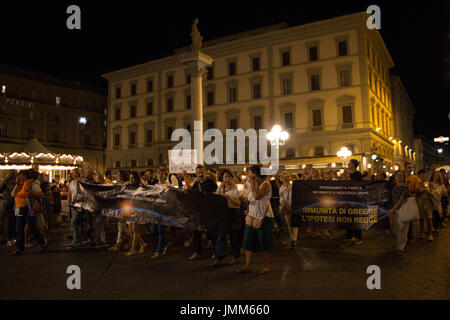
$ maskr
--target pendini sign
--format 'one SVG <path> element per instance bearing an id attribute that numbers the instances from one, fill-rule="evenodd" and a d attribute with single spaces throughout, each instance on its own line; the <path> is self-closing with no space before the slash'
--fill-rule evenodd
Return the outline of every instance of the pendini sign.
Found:
<path id="1" fill-rule="evenodd" d="M 445 137 L 441 136 L 440 137 L 434 138 L 434 142 L 438 142 L 441 143 L 449 141 L 449 137 Z"/>

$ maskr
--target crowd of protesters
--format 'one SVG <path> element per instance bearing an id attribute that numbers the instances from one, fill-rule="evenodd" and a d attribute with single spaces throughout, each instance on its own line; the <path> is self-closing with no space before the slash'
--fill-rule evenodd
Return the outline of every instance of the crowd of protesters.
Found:
<path id="1" fill-rule="evenodd" d="M 433 242 L 435 233 L 445 226 L 448 218 L 449 182 L 446 170 L 437 171 L 434 165 L 428 171 L 422 170 L 414 174 L 412 163 L 406 163 L 404 169 L 397 170 L 390 178 L 384 172 L 371 176 L 367 173 L 358 171 L 359 161 L 351 159 L 346 170 L 321 171 L 308 164 L 301 173 L 282 172 L 273 176 L 262 176 L 260 166 L 255 165 L 242 172 L 212 169 L 208 170 L 203 166 L 197 166 L 195 174 L 170 174 L 167 166 L 163 165 L 156 169 L 149 169 L 141 172 L 121 170 L 114 177 L 109 170 L 104 174 L 95 171 L 88 163 L 80 170 L 73 170 L 64 185 L 55 181 L 49 182 L 48 176 L 39 173 L 33 169 L 18 171 L 12 170 L 4 172 L 0 182 L 0 192 L 3 200 L 2 231 L 5 235 L 6 244 L 14 248 L 12 255 L 21 255 L 32 237 L 45 252 L 48 244 L 50 232 L 57 222 L 62 209 L 61 200 L 66 197 L 70 213 L 70 247 L 89 245 L 96 247 L 108 247 L 105 226 L 111 223 L 110 219 L 97 212 L 89 212 L 80 207 L 84 195 L 80 188 L 80 181 L 92 183 L 115 183 L 140 187 L 145 187 L 153 185 L 177 188 L 187 188 L 226 196 L 232 224 L 229 234 L 216 234 L 207 232 L 193 231 L 184 246 L 193 248 L 189 260 L 197 260 L 204 256 L 206 249 L 213 262 L 212 267 L 223 266 L 228 244 L 231 248 L 231 259 L 225 264 L 232 265 L 239 263 L 240 256 L 244 254 L 245 262 L 238 272 L 249 273 L 253 252 L 264 252 L 264 265 L 260 273 L 267 273 L 270 269 L 270 255 L 274 242 L 284 232 L 287 239 L 283 243 L 293 249 L 297 246 L 301 224 L 298 215 L 293 215 L 292 204 L 292 183 L 296 180 L 317 180 L 384 181 L 389 191 L 389 216 L 387 229 L 396 237 L 396 254 L 402 255 L 407 243 L 414 239 L 413 223 L 400 223 L 396 216 L 398 211 L 407 200 L 413 196 L 419 210 L 420 238 Z M 107 249 L 112 252 L 126 251 L 127 256 L 142 254 L 147 246 L 145 235 L 149 233 L 155 237 L 157 244 L 151 259 L 157 259 L 167 255 L 176 233 L 176 228 L 158 224 L 147 225 L 135 222 L 117 221 L 115 243 Z M 362 243 L 362 231 L 348 229 L 342 240 L 357 245 Z M 317 236 L 331 237 L 328 229 L 307 229 L 303 232 L 315 232 Z M 202 242 L 208 245 L 203 249 Z"/>

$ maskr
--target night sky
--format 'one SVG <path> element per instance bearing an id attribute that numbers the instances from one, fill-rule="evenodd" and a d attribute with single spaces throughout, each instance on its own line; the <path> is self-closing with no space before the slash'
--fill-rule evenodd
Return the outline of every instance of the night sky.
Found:
<path id="1" fill-rule="evenodd" d="M 37 4 L 20 3 L 9 5 L 2 4 L 0 8 L 1 20 L 0 63 L 65 79 L 85 82 L 106 88 L 106 81 L 99 76 L 104 73 L 171 55 L 173 49 L 189 45 L 192 20 L 196 17 L 200 19 L 199 30 L 206 40 L 273 24 L 286 22 L 293 26 L 346 14 L 365 11 L 370 4 L 377 4 L 381 9 L 381 33 L 395 63 L 395 71 L 401 78 L 416 109 L 414 134 L 421 134 L 431 138 L 441 135 L 450 135 L 448 114 L 450 104 L 448 83 L 444 77 L 447 71 L 443 61 L 449 49 L 447 36 L 450 5 L 445 6 L 443 1 L 319 1 L 272 1 L 270 7 L 267 2 L 245 1 L 236 2 L 228 1 L 191 2 L 191 6 L 173 1 L 162 1 L 163 6 L 154 1 L 122 1 L 118 3 L 97 1 L 76 1 L 45 4 L 42 0 Z M 66 8 L 73 3 L 79 5 L 82 13 L 81 30 L 67 30 L 66 25 Z"/>

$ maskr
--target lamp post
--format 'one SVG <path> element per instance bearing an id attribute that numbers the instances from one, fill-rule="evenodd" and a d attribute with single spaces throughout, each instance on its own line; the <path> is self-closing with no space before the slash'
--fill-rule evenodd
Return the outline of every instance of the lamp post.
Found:
<path id="1" fill-rule="evenodd" d="M 347 147 L 343 147 L 337 152 L 337 156 L 344 159 L 344 167 L 346 167 L 346 158 L 351 156 L 352 154 L 352 153 Z"/>
<path id="2" fill-rule="evenodd" d="M 267 134 L 267 138 L 270 142 L 272 146 L 275 146 L 276 150 L 275 149 L 277 159 L 276 160 L 276 168 L 270 168 L 273 169 L 278 170 L 279 149 L 279 145 L 284 145 L 289 136 L 288 132 L 282 130 L 281 126 L 277 125 L 274 125 L 270 132 Z"/>

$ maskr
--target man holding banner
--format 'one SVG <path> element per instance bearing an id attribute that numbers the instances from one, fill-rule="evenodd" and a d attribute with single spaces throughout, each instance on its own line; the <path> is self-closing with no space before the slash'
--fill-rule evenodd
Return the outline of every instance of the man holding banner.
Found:
<path id="1" fill-rule="evenodd" d="M 359 161 L 355 159 L 351 159 L 348 165 L 348 170 L 349 176 L 351 181 L 362 181 L 363 179 L 361 172 L 356 170 L 359 165 Z M 346 234 L 346 238 L 345 241 L 351 241 L 353 245 L 357 245 L 362 243 L 362 230 L 359 229 L 355 230 L 348 229 Z"/>

